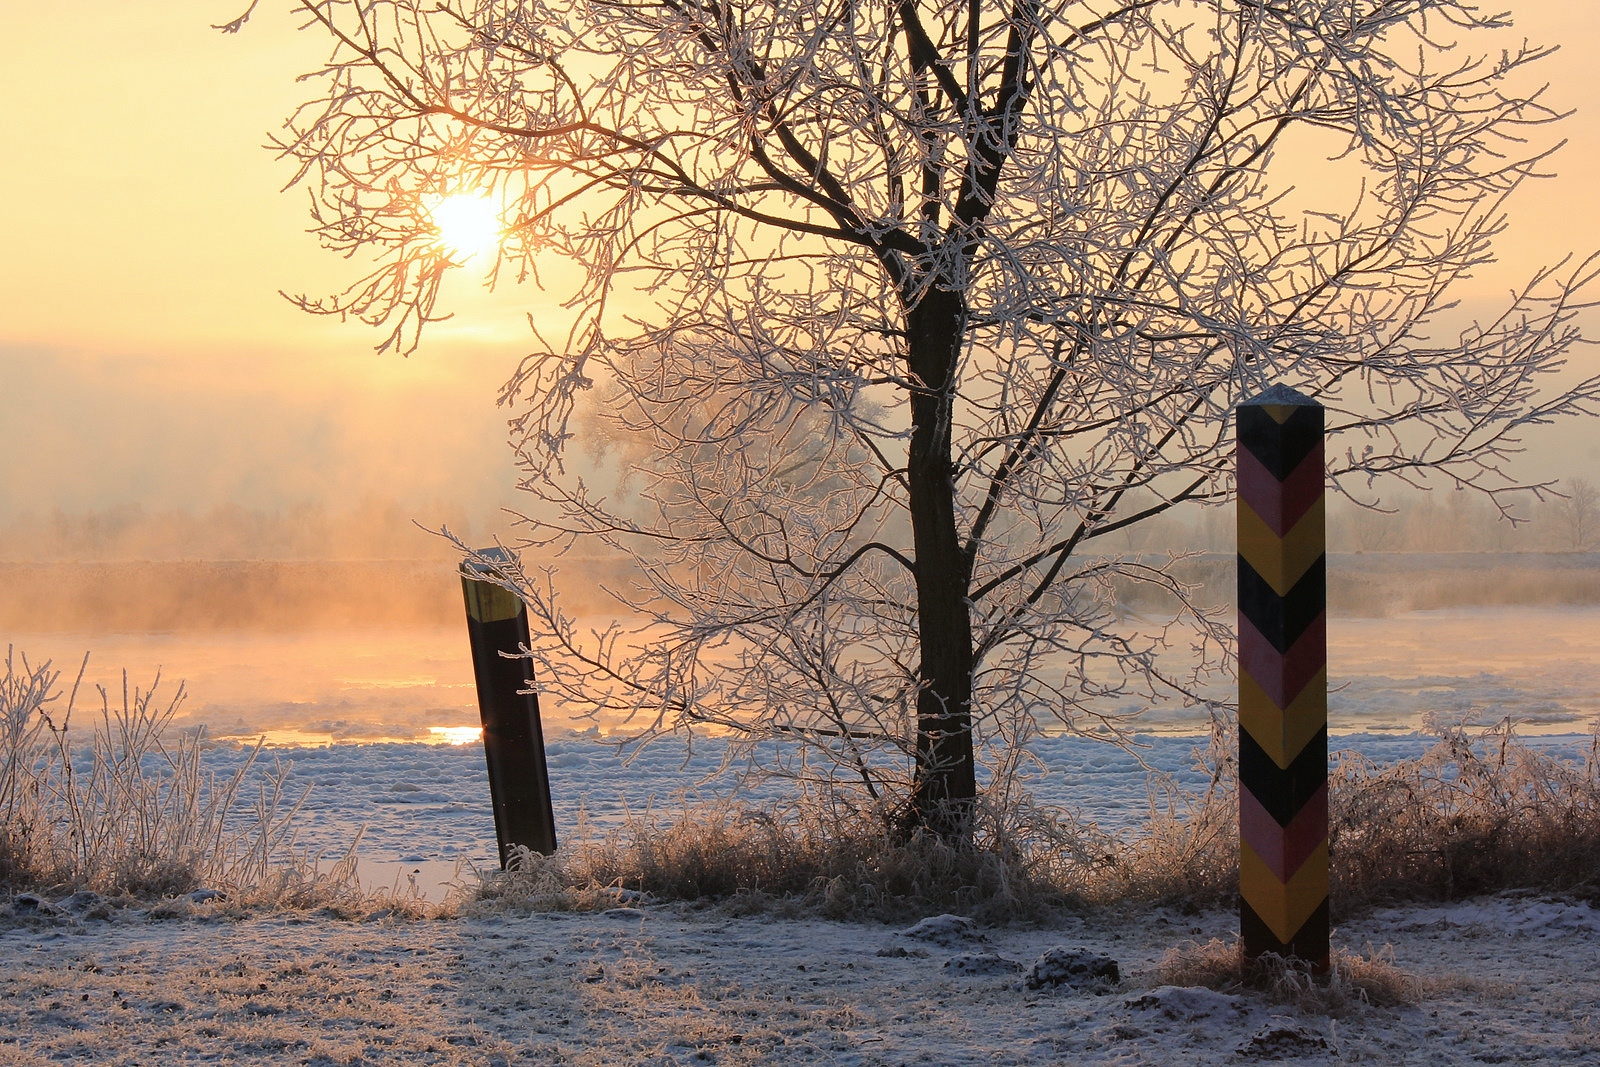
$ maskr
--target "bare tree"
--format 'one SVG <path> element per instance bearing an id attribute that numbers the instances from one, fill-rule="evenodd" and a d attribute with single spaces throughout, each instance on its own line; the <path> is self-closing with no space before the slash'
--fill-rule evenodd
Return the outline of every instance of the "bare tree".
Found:
<path id="1" fill-rule="evenodd" d="M 1584 551 L 1593 545 L 1600 530 L 1600 493 L 1593 484 L 1584 479 L 1575 478 L 1568 481 L 1564 498 L 1557 501 L 1557 510 L 1565 524 L 1568 546 L 1574 551 Z"/>
<path id="2" fill-rule="evenodd" d="M 1517 487 L 1500 466 L 1524 425 L 1594 410 L 1600 382 L 1541 388 L 1579 337 L 1574 322 L 1593 261 L 1540 272 L 1495 318 L 1452 317 L 1451 285 L 1489 262 L 1505 199 L 1545 158 L 1527 143 L 1556 112 L 1508 88 L 1545 50 L 1501 45 L 1506 19 L 1453 0 L 307 0 L 298 8 L 333 44 L 318 96 L 294 114 L 279 145 L 313 195 L 318 234 L 331 250 L 376 255 L 377 267 L 336 299 L 302 301 L 308 309 L 388 324 L 404 349 L 434 315 L 440 279 L 454 262 L 428 220 L 436 198 L 471 190 L 502 203 L 507 226 L 493 277 L 532 277 L 545 254 L 568 255 L 587 271 L 570 335 L 537 345 L 506 386 L 530 507 L 529 545 L 601 542 L 638 559 L 639 586 L 618 593 L 649 625 L 582 636 L 537 575 L 518 578 L 545 631 L 533 650 L 545 689 L 600 714 L 631 713 L 643 734 L 713 723 L 748 738 L 807 737 L 800 774 L 854 777 L 889 818 L 956 838 L 971 832 L 978 766 L 989 759 L 1000 783 L 1037 722 L 1116 735 L 1130 724 L 1112 709 L 1167 693 L 1205 704 L 1205 672 L 1226 667 L 1227 628 L 1194 607 L 1181 612 L 1198 657 L 1180 674 L 1158 657 L 1169 631 L 1113 611 L 1114 582 L 1154 583 L 1190 604 L 1165 559 L 1116 554 L 1115 532 L 1231 490 L 1230 409 L 1271 383 L 1292 384 L 1330 409 L 1329 476 L 1358 496 L 1381 477 L 1432 478 L 1502 498 Z M 634 494 L 607 494 L 582 479 L 568 456 L 580 428 L 604 424 L 648 454 Z"/>

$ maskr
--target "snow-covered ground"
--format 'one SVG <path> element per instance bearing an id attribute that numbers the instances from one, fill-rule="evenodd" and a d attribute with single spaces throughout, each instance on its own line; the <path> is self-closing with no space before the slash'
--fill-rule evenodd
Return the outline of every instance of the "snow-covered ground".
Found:
<path id="1" fill-rule="evenodd" d="M 1233 915 L 1136 911 L 1092 914 L 1043 929 L 962 930 L 953 922 L 915 929 L 750 917 L 679 905 L 469 920 L 353 923 L 306 916 L 162 921 L 134 912 L 96 919 L 0 920 L 0 1064 L 234 1062 L 272 1064 L 768 1064 L 1109 1064 L 1363 1063 L 1377 1064 L 1600 1064 L 1600 978 L 1592 964 L 1600 947 L 1600 915 L 1589 907 L 1507 897 L 1437 908 L 1396 909 L 1346 923 L 1334 941 L 1355 951 L 1391 943 L 1396 965 L 1425 981 L 1426 993 L 1411 1007 L 1358 1007 L 1334 1019 L 1272 1004 L 1259 994 L 1233 995 L 1163 984 L 1156 963 L 1174 944 L 1231 935 Z M 1034 965 L 1056 949 L 1115 960 L 1120 981 L 1086 986 L 1040 984 L 1053 969 Z"/>

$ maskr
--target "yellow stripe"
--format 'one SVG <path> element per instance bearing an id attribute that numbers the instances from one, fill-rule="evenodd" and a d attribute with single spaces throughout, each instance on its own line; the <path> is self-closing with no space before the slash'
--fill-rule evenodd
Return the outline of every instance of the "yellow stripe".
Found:
<path id="1" fill-rule="evenodd" d="M 1279 882 L 1270 869 L 1245 842 L 1241 841 L 1240 866 L 1240 893 L 1280 942 L 1288 943 L 1328 896 L 1329 872 L 1328 842 L 1324 839 L 1285 885 Z"/>
<path id="2" fill-rule="evenodd" d="M 1327 668 L 1323 667 L 1306 685 L 1285 709 L 1280 709 L 1246 670 L 1240 669 L 1239 724 L 1273 760 L 1280 769 L 1285 769 L 1327 722 Z"/>
<path id="3" fill-rule="evenodd" d="M 1275 422 L 1282 425 L 1303 405 L 1272 404 L 1259 405 Z"/>
<path id="4" fill-rule="evenodd" d="M 467 613 L 472 620 L 482 623 L 501 621 L 516 618 L 522 607 L 520 599 L 497 584 L 463 578 L 463 585 Z"/>
<path id="5" fill-rule="evenodd" d="M 1325 548 L 1325 497 L 1317 500 L 1281 540 L 1243 499 L 1237 500 L 1238 551 L 1279 596 L 1286 596 L 1297 582 L 1324 552 Z"/>

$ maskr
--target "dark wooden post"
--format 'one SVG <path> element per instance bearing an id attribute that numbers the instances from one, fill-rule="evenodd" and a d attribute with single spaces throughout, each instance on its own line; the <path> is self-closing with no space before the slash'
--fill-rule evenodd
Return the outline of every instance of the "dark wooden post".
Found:
<path id="1" fill-rule="evenodd" d="M 1324 411 L 1319 403 L 1279 385 L 1240 405 L 1237 412 L 1237 512 L 1238 546 L 1240 886 L 1241 937 L 1246 959 L 1270 952 L 1300 958 L 1325 971 L 1329 957 Z"/>
<path id="2" fill-rule="evenodd" d="M 483 738 L 501 866 L 505 870 L 516 846 L 550 855 L 557 847 L 537 694 L 521 691 L 531 687 L 529 662 L 518 653 L 530 640 L 525 604 L 496 581 L 493 568 L 469 559 L 460 567 L 483 731 Z M 510 559 L 502 548 L 481 549 L 481 557 Z"/>

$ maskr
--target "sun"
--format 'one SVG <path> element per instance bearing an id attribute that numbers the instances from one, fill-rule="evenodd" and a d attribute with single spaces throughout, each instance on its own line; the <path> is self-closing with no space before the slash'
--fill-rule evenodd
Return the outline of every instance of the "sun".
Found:
<path id="1" fill-rule="evenodd" d="M 459 260 L 470 260 L 492 249 L 501 240 L 503 228 L 498 209 L 491 199 L 485 195 L 472 193 L 459 193 L 442 198 L 429 210 L 430 219 L 437 233 L 437 243 Z"/>

